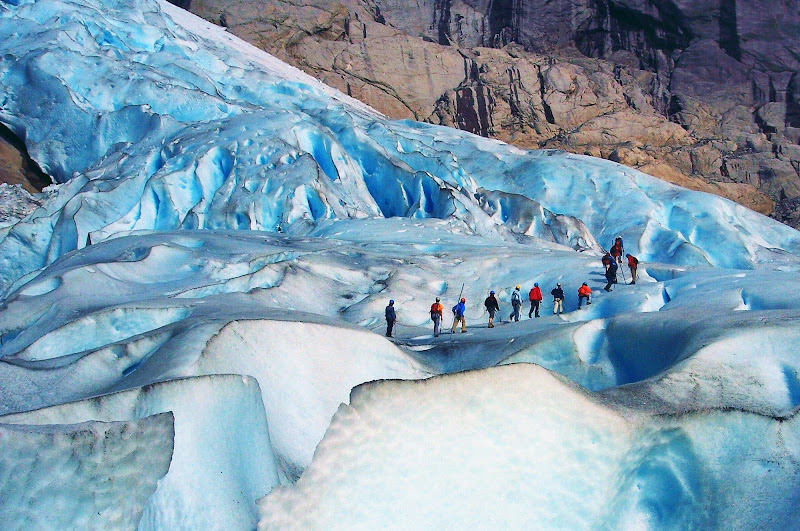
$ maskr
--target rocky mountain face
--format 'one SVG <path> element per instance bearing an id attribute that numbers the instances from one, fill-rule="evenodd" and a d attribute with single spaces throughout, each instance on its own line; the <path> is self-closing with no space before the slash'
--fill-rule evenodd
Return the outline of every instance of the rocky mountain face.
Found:
<path id="1" fill-rule="evenodd" d="M 0 183 L 11 185 L 17 185 L 29 193 L 35 193 L 42 190 L 46 186 L 51 184 L 51 180 L 41 171 L 34 161 L 30 158 L 24 145 L 9 129 L 0 124 Z"/>
<path id="2" fill-rule="evenodd" d="M 800 0 L 759 1 L 755 0 L 568 0 L 362 0 L 180 0 L 175 2 L 288 62 L 394 118 L 409 118 L 456 127 L 525 147 L 548 147 L 609 158 L 681 185 L 722 195 L 800 228 L 800 67 Z"/>

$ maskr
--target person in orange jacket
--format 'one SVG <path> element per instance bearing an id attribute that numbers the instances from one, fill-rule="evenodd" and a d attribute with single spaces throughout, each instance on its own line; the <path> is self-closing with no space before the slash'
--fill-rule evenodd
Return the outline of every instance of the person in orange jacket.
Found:
<path id="1" fill-rule="evenodd" d="M 434 324 L 434 337 L 438 337 L 440 333 L 442 317 L 443 317 L 443 306 L 440 302 L 440 297 L 436 297 L 435 302 L 431 306 L 430 311 L 431 319 Z"/>
<path id="2" fill-rule="evenodd" d="M 578 309 L 581 309 L 583 300 L 586 299 L 586 303 L 587 305 L 591 304 L 591 298 L 592 290 L 585 281 L 578 289 L 578 296 L 579 298 Z"/>
<path id="3" fill-rule="evenodd" d="M 631 284 L 635 284 L 636 282 L 638 265 L 639 261 L 636 257 L 630 254 L 626 254 L 627 259 L 629 268 L 631 273 L 631 277 L 632 279 Z"/>
<path id="4" fill-rule="evenodd" d="M 540 304 L 542 300 L 542 294 L 540 289 L 538 283 L 535 283 L 533 288 L 529 292 L 529 299 L 531 304 L 529 314 L 529 318 L 531 318 L 535 311 L 535 317 L 539 318 L 539 310 Z"/>

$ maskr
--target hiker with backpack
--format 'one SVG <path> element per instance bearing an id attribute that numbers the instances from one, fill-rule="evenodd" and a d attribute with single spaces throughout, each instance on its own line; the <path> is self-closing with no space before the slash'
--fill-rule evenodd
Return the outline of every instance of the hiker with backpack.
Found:
<path id="1" fill-rule="evenodd" d="M 496 312 L 499 312 L 499 304 L 495 296 L 495 291 L 491 290 L 488 297 L 487 297 L 484 302 L 485 307 L 489 315 L 488 328 L 493 328 L 494 326 L 493 322 Z"/>
<path id="2" fill-rule="evenodd" d="M 556 314 L 563 313 L 563 305 L 564 293 L 560 283 L 557 283 L 557 286 L 551 292 L 551 294 L 554 298 L 554 306 L 553 313 Z"/>
<path id="3" fill-rule="evenodd" d="M 616 275 L 618 267 L 616 262 L 612 262 L 607 271 L 605 275 L 607 282 L 606 287 L 605 285 L 604 290 L 608 292 L 612 291 L 612 285 L 617 283 L 617 279 Z"/>
<path id="4" fill-rule="evenodd" d="M 394 305 L 394 300 L 390 300 L 388 305 L 385 310 L 385 315 L 387 326 L 386 337 L 393 337 L 393 328 L 396 321 L 396 315 Z"/>
<path id="5" fill-rule="evenodd" d="M 592 290 L 585 281 L 578 289 L 578 294 L 579 300 L 578 305 L 578 309 L 581 309 L 583 300 L 586 299 L 586 303 L 587 305 L 591 304 L 591 298 Z"/>
<path id="6" fill-rule="evenodd" d="M 628 262 L 628 266 L 631 273 L 631 277 L 632 279 L 631 284 L 635 284 L 636 282 L 638 265 L 639 261 L 636 257 L 630 254 L 626 254 Z"/>
<path id="7" fill-rule="evenodd" d="M 466 333 L 465 308 L 465 304 L 466 300 L 462 297 L 459 303 L 452 308 L 454 319 L 451 331 L 451 334 L 455 332 L 458 324 L 460 321 L 462 328 L 460 333 Z"/>
<path id="8" fill-rule="evenodd" d="M 522 304 L 521 293 L 520 295 L 521 286 L 517 285 L 511 296 L 512 312 L 513 313 L 509 316 L 509 320 L 514 319 L 514 321 L 518 322 L 520 318 L 520 311 Z"/>
<path id="9" fill-rule="evenodd" d="M 443 317 L 443 306 L 440 301 L 440 297 L 436 297 L 435 302 L 431 305 L 430 312 L 431 319 L 434 324 L 434 337 L 438 337 L 440 333 L 442 317 Z"/>
<path id="10" fill-rule="evenodd" d="M 624 249 L 623 242 L 621 237 L 617 237 L 609 252 L 609 253 L 617 264 L 620 266 L 622 265 L 622 257 L 624 253 Z"/>
<path id="11" fill-rule="evenodd" d="M 610 253 L 606 252 L 604 256 L 603 256 L 601 260 L 606 272 L 607 272 L 610 265 L 614 260 L 611 255 Z"/>
<path id="12" fill-rule="evenodd" d="M 530 307 L 529 316 L 529 320 L 535 312 L 536 319 L 540 316 L 539 311 L 540 304 L 542 300 L 542 294 L 540 289 L 538 283 L 535 283 L 533 288 L 529 292 Z"/>

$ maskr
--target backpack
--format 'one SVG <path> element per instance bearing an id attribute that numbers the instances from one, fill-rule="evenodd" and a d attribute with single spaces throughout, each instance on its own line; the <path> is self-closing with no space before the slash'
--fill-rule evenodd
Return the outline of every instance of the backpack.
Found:
<path id="1" fill-rule="evenodd" d="M 514 302 L 521 303 L 521 300 L 520 295 L 518 291 L 514 291 L 512 294 L 511 299 L 512 303 Z"/>

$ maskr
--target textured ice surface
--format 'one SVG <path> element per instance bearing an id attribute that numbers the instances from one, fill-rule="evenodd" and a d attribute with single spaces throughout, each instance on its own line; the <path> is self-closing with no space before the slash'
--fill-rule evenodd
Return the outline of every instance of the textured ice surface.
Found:
<path id="1" fill-rule="evenodd" d="M 34 426 L 0 423 L 0 526 L 4 529 L 61 529 L 70 528 L 93 529 L 106 528 L 129 529 L 136 528 L 149 498 L 156 489 L 157 483 L 169 470 L 173 447 L 173 416 L 168 412 L 133 421 L 117 422 L 91 422 Z"/>
<path id="2" fill-rule="evenodd" d="M 590 394 L 533 365 L 513 365 L 414 382 L 376 382 L 355 389 L 349 406 L 341 406 L 305 475 L 291 488 L 278 488 L 258 503 L 262 514 L 259 529 L 377 527 L 410 528 L 633 528 L 674 529 L 703 528 L 725 522 L 726 527 L 740 528 L 792 526 L 800 514 L 795 500 L 800 484 L 797 461 L 800 456 L 796 417 L 774 418 L 728 409 L 706 410 L 676 415 L 666 411 L 651 416 Z M 765 495 L 764 480 L 776 489 L 775 496 Z"/>
<path id="3" fill-rule="evenodd" d="M 800 233 L 718 197 L 684 190 L 610 162 L 551 151 L 530 152 L 442 127 L 390 120 L 214 27 L 160 0 L 0 2 L 0 120 L 23 138 L 33 158 L 60 181 L 25 219 L 0 228 L 0 415 L 0 425 L 34 426 L 106 422 L 130 423 L 169 410 L 175 415 L 174 455 L 168 472 L 145 503 L 140 528 L 251 529 L 258 524 L 268 528 L 462 527 L 495 528 L 792 528 L 798 520 L 800 298 L 793 290 L 800 267 Z M 613 292 L 605 293 L 600 251 L 618 234 L 642 261 L 636 286 L 625 267 Z M 437 295 L 444 301 L 446 328 L 452 322 L 448 307 L 466 297 L 468 333 L 433 337 L 427 309 Z M 511 291 L 520 283 L 525 293 L 537 281 L 545 294 L 540 318 L 509 324 Z M 495 289 L 501 306 L 497 327 L 489 330 L 482 300 Z M 78 491 L 58 508 L 64 519 L 81 518 L 85 500 Z M 382 337 L 387 300 L 395 299 L 398 319 L 394 341 Z M 565 314 L 554 316 L 550 291 L 560 281 L 566 290 Z M 584 281 L 594 290 L 593 304 L 578 311 L 576 289 Z M 37 468 L 15 459 L 30 480 L 45 481 Z M 50 458 L 46 448 L 36 443 L 30 457 Z M 26 527 L 20 515 L 1 527 Z"/>
<path id="4" fill-rule="evenodd" d="M 250 528 L 256 523 L 255 499 L 267 493 L 278 482 L 274 456 L 271 449 L 264 410 L 257 383 L 253 379 L 239 376 L 221 375 L 171 381 L 76 402 L 0 417 L 0 424 L 45 425 L 99 420 L 107 422 L 137 419 L 168 411 L 174 415 L 174 452 L 169 469 L 147 502 L 139 529 Z M 64 497 L 61 509 L 68 520 L 73 509 L 73 498 Z M 127 473 L 125 467 L 109 466 L 105 470 L 110 475 Z M 76 491 L 73 496 L 77 503 L 83 495 Z"/>

